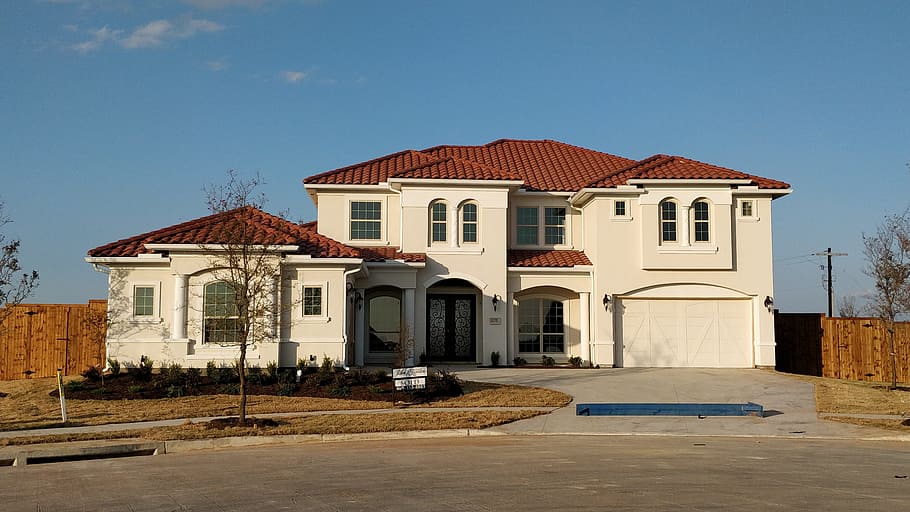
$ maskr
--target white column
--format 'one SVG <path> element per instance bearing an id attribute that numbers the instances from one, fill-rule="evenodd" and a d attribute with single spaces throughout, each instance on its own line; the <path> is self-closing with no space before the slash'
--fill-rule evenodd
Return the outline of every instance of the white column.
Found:
<path id="1" fill-rule="evenodd" d="M 678 222 L 679 234 L 679 246 L 690 246 L 690 210 L 691 210 L 689 206 L 680 206 L 680 213 Z"/>
<path id="2" fill-rule="evenodd" d="M 188 276 L 183 274 L 174 274 L 174 303 L 172 329 L 172 334 L 171 338 L 178 340 L 187 338 L 186 330 L 187 320 L 187 292 Z"/>
<path id="3" fill-rule="evenodd" d="M 590 347 L 590 302 L 590 292 L 579 292 L 579 327 L 581 350 L 580 356 L 583 361 L 587 362 L 591 362 Z"/>
<path id="4" fill-rule="evenodd" d="M 415 364 L 415 352 L 414 341 L 416 340 L 415 325 L 415 288 L 405 288 L 403 291 L 403 308 L 404 326 L 410 338 L 409 340 L 401 340 L 411 342 L 411 353 L 406 364 L 411 365 Z"/>
<path id="5" fill-rule="evenodd" d="M 459 245 L 459 226 L 458 209 L 456 205 L 452 205 L 449 212 L 450 217 L 449 230 L 449 247 L 455 247 Z"/>
<path id="6" fill-rule="evenodd" d="M 507 297 L 504 305 L 506 320 L 506 350 L 503 359 L 500 364 L 507 366 L 512 363 L 515 351 L 515 325 L 517 325 L 516 316 L 516 310 L 514 302 L 514 292 L 507 292 Z"/>

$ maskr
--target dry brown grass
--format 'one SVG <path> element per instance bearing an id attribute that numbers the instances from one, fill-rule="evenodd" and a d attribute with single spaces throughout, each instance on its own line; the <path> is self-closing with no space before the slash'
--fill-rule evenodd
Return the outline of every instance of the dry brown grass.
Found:
<path id="1" fill-rule="evenodd" d="M 839 422 L 872 427 L 883 429 L 896 431 L 904 433 L 910 433 L 910 423 L 904 423 L 908 420 L 894 420 L 872 419 L 861 418 L 841 417 L 827 417 L 826 419 Z"/>
<path id="2" fill-rule="evenodd" d="M 222 429 L 213 429 L 202 423 L 187 423 L 177 426 L 148 429 L 107 432 L 20 437 L 0 439 L 0 446 L 110 439 L 173 440 L 187 440 L 229 437 L 317 434 L 347 434 L 450 429 L 482 429 L 540 415 L 542 411 L 525 410 L 521 411 L 442 411 L 342 414 L 328 414 L 278 420 L 278 426 L 257 428 L 230 427 Z"/>
<path id="3" fill-rule="evenodd" d="M 233 395 L 209 395 L 166 399 L 118 400 L 67 400 L 68 426 L 79 426 L 194 417 L 238 415 L 238 397 Z M 0 381 L 0 392 L 7 393 L 8 397 L 0 398 L 0 430 L 18 430 L 62 426 L 58 399 L 48 394 L 56 388 L 55 378 Z M 501 386 L 466 383 L 466 396 L 430 403 L 429 407 L 513 407 L 562 406 L 572 399 L 568 395 L 540 388 L 525 388 L 518 386 Z M 248 398 L 248 414 L 377 409 L 391 407 L 391 402 L 364 401 L 339 399 L 289 397 L 254 395 Z"/>
<path id="4" fill-rule="evenodd" d="M 898 415 L 910 413 L 910 389 L 905 387 L 890 391 L 888 384 L 870 382 L 852 381 L 820 377 L 787 374 L 783 374 L 815 384 L 816 407 L 818 412 L 846 414 L 887 414 Z"/>

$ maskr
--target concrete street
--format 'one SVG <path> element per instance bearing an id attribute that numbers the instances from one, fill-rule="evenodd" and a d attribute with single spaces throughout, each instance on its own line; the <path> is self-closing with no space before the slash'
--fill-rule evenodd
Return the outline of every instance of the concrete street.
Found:
<path id="1" fill-rule="evenodd" d="M 910 448 L 906 443 L 832 440 L 591 436 L 509 436 L 499 437 L 358 442 L 201 451 L 155 457 L 112 459 L 0 468 L 0 509 L 7 511 L 235 511 L 256 510 L 356 511 L 649 510 L 761 510 L 892 511 L 908 509 L 910 488 Z"/>

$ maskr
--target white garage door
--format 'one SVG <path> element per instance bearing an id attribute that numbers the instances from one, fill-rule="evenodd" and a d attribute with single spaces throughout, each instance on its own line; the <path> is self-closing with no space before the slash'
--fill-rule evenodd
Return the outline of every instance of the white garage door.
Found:
<path id="1" fill-rule="evenodd" d="M 664 300 L 622 299 L 619 304 L 622 317 L 623 367 L 753 367 L 752 344 L 752 319 L 749 300 Z"/>

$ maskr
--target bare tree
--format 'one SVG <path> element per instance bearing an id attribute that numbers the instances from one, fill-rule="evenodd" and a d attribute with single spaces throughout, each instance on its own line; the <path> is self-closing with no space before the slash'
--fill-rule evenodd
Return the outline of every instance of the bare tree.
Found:
<path id="1" fill-rule="evenodd" d="M 869 308 L 876 315 L 888 323 L 889 342 L 892 376 L 892 388 L 897 388 L 897 379 L 894 337 L 895 333 L 894 323 L 897 318 L 904 314 L 910 313 L 910 209 L 902 214 L 887 216 L 872 235 L 864 235 L 864 251 L 867 261 L 866 274 L 873 278 L 876 290 L 870 301 Z"/>
<path id="2" fill-rule="evenodd" d="M 841 297 L 839 306 L 838 307 L 838 316 L 844 318 L 850 318 L 860 316 L 862 308 L 863 307 L 857 306 L 856 297 L 851 295 L 852 296 L 845 296 Z"/>
<path id="3" fill-rule="evenodd" d="M 12 306 L 20 304 L 37 287 L 39 276 L 38 271 L 23 272 L 19 262 L 20 241 L 16 239 L 7 241 L 4 234 L 0 232 L 0 306 L 7 306 L 0 309 L 0 325 L 2 325 L 7 316 L 11 314 L 13 310 Z M 0 202 L 0 228 L 12 222 L 3 212 L 4 203 Z"/>
<path id="4" fill-rule="evenodd" d="M 246 361 L 248 348 L 274 336 L 274 283 L 279 271 L 280 258 L 276 245 L 281 243 L 256 226 L 255 218 L 264 214 L 260 209 L 266 200 L 257 189 L 264 184 L 259 174 L 246 181 L 230 170 L 226 183 L 205 187 L 208 208 L 218 216 L 219 220 L 209 238 L 210 243 L 204 245 L 215 278 L 223 284 L 212 298 L 206 296 L 203 307 L 204 336 L 216 343 L 239 346 L 237 369 L 240 380 L 240 395 L 239 424 L 246 423 Z"/>

